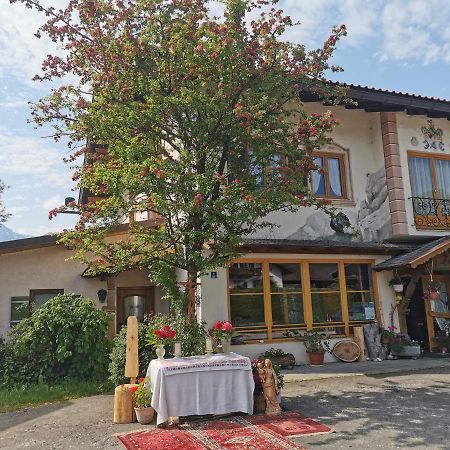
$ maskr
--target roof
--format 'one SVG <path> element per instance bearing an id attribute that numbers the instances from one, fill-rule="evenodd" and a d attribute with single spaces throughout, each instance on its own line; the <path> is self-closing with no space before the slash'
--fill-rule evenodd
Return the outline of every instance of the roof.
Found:
<path id="1" fill-rule="evenodd" d="M 58 238 L 58 235 L 44 235 L 40 236 L 0 242 L 0 254 L 5 253 L 10 253 L 27 250 L 55 245 Z"/>
<path id="2" fill-rule="evenodd" d="M 315 253 L 349 253 L 372 254 L 397 254 L 414 249 L 415 245 L 378 242 L 348 241 L 324 240 L 301 240 L 279 239 L 244 239 L 242 248 L 250 250 L 251 252 L 260 253 L 266 252 L 271 253 L 279 252 L 292 253 L 310 252 Z"/>
<path id="3" fill-rule="evenodd" d="M 333 83 L 334 85 L 343 86 L 348 89 L 346 97 L 356 101 L 358 105 L 344 105 L 348 109 L 363 109 L 368 112 L 405 112 L 409 115 L 424 115 L 433 118 L 445 118 L 450 121 L 450 100 L 412 94 L 389 90 L 386 90 L 365 86 L 341 83 Z M 304 102 L 316 102 L 321 100 L 318 95 L 310 92 L 301 92 L 301 100 Z"/>
<path id="4" fill-rule="evenodd" d="M 379 271 L 386 270 L 392 270 L 406 267 L 414 269 L 420 265 L 425 263 L 434 257 L 444 252 L 450 248 L 450 236 L 445 236 L 422 245 L 415 249 L 401 255 L 395 256 L 377 265 L 375 269 Z"/>

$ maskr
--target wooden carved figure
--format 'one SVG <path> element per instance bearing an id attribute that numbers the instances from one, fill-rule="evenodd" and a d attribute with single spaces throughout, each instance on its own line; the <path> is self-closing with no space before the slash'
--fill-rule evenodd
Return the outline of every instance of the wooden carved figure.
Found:
<path id="1" fill-rule="evenodd" d="M 281 413 L 281 408 L 277 400 L 277 396 L 279 392 L 277 384 L 277 376 L 273 368 L 272 363 L 270 359 L 265 359 L 264 363 L 258 363 L 258 371 L 261 381 L 262 385 L 263 393 L 266 403 L 266 414 L 271 415 L 276 415 Z"/>

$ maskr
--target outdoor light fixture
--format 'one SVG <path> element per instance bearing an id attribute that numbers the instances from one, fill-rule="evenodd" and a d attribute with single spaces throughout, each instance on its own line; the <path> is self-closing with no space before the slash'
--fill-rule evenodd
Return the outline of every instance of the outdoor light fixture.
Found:
<path id="1" fill-rule="evenodd" d="M 98 298 L 101 303 L 104 303 L 106 299 L 107 295 L 107 291 L 106 290 L 102 288 L 97 293 Z"/>

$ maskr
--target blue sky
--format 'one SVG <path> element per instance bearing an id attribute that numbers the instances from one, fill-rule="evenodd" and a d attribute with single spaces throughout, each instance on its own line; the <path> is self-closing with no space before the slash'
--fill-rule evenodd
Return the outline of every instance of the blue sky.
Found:
<path id="1" fill-rule="evenodd" d="M 309 48 L 314 48 L 328 37 L 331 26 L 346 23 L 349 35 L 340 43 L 334 62 L 342 66 L 346 71 L 338 76 L 341 81 L 399 91 L 450 99 L 448 76 L 450 65 L 450 0 L 280 0 L 280 7 L 303 24 L 288 36 L 292 40 L 302 42 Z M 61 204 L 66 196 L 77 196 L 72 192 L 71 169 L 62 161 L 68 150 L 62 145 L 55 145 L 51 139 L 45 139 L 46 130 L 36 130 L 27 121 L 30 115 L 27 103 L 45 95 L 49 87 L 30 80 L 39 70 L 41 59 L 52 50 L 52 44 L 44 39 L 39 40 L 32 35 L 43 20 L 39 14 L 18 4 L 10 5 L 5 0 L 0 12 L 0 176 L 10 187 L 4 197 L 5 204 L 12 216 L 7 225 L 17 232 L 34 236 L 61 230 L 74 224 L 75 216 L 59 216 L 51 222 L 47 217 L 48 210 Z M 58 5 L 65 2 L 57 0 Z"/>

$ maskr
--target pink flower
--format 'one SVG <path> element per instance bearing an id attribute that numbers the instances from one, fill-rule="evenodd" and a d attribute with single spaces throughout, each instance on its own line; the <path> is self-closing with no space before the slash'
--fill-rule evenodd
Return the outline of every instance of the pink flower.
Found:
<path id="1" fill-rule="evenodd" d="M 221 321 L 217 321 L 213 326 L 214 329 L 218 331 L 222 330 L 223 325 Z"/>
<path id="2" fill-rule="evenodd" d="M 222 328 L 225 332 L 230 333 L 232 329 L 232 324 L 229 322 L 225 322 L 222 327 Z"/>
<path id="3" fill-rule="evenodd" d="M 388 326 L 388 330 L 392 332 L 393 332 L 398 329 L 396 328 L 398 327 L 392 326 Z"/>

